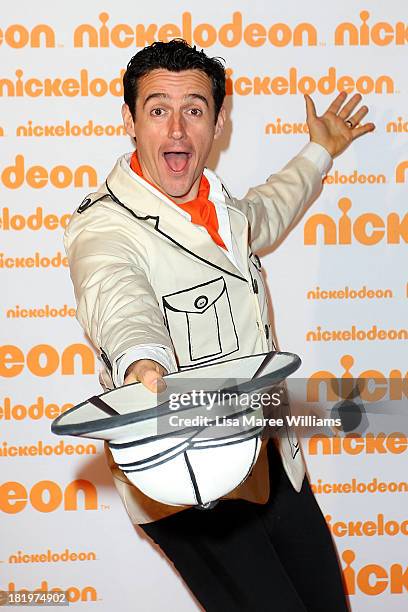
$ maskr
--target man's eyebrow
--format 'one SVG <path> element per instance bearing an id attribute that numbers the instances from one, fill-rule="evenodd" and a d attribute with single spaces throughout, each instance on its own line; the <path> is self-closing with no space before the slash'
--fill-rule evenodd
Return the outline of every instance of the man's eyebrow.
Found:
<path id="1" fill-rule="evenodd" d="M 206 97 L 200 94 L 194 93 L 190 94 L 189 94 L 184 98 L 196 99 L 200 100 L 205 103 L 206 106 L 209 107 L 208 101 Z"/>
<path id="2" fill-rule="evenodd" d="M 168 99 L 169 97 L 167 94 L 163 93 L 156 92 L 148 95 L 143 104 L 143 108 L 145 107 L 148 102 L 152 99 Z M 200 94 L 194 93 L 190 93 L 192 94 L 188 94 L 183 98 L 188 99 L 197 99 L 202 101 L 208 107 L 210 106 L 206 97 Z"/>
<path id="3" fill-rule="evenodd" d="M 167 94 L 163 93 L 153 93 L 148 95 L 143 104 L 143 108 L 145 107 L 148 101 L 150 101 L 150 99 L 159 98 L 168 98 Z"/>

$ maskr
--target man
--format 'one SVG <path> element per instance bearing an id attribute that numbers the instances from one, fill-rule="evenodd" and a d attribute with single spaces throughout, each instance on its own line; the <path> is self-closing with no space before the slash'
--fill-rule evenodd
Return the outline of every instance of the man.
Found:
<path id="1" fill-rule="evenodd" d="M 265 184 L 251 189 L 241 201 L 230 196 L 218 176 L 204 167 L 213 143 L 220 136 L 225 120 L 225 75 L 223 65 L 180 40 L 148 46 L 131 58 L 124 79 L 123 121 L 128 134 L 136 141 L 136 153 L 121 157 L 99 191 L 85 198 L 66 231 L 65 240 L 78 307 L 76 316 L 99 351 L 106 367 L 100 373 L 104 389 L 139 381 L 155 393 L 165 386 L 165 373 L 274 349 L 260 265 L 256 252 L 275 243 L 320 192 L 323 178 L 334 159 L 356 138 L 374 129 L 374 124 L 359 125 L 369 110 L 364 106 L 356 110 L 361 98 L 340 93 L 320 118 L 310 97 L 306 96 L 307 118 L 311 142 L 280 172 L 271 176 Z M 347 609 L 338 563 L 327 527 L 308 484 L 298 442 L 293 434 L 265 443 L 250 477 L 211 510 L 166 506 L 148 499 L 129 482 L 105 448 L 114 479 L 131 519 L 159 544 L 206 610 L 338 611 Z"/>

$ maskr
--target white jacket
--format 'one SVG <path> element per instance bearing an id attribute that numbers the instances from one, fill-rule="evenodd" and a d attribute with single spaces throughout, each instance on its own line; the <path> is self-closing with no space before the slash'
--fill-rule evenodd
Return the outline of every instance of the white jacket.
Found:
<path id="1" fill-rule="evenodd" d="M 171 200 L 129 170 L 129 155 L 121 156 L 99 191 L 86 197 L 73 216 L 64 237 L 77 304 L 77 318 L 104 360 L 100 381 L 105 389 L 113 388 L 112 363 L 127 351 L 140 345 L 164 346 L 168 353 L 175 356 L 174 369 L 181 369 L 270 350 L 274 347 L 263 280 L 257 251 L 274 244 L 320 192 L 324 170 L 311 160 L 319 151 L 308 145 L 309 149 L 289 162 L 282 171 L 271 176 L 266 183 L 250 189 L 242 200 L 231 198 L 217 175 L 206 169 L 205 173 L 210 183 L 210 201 L 224 201 L 228 211 L 235 259 L 242 265 L 236 267 L 222 249 L 215 244 L 205 229 L 191 223 Z M 133 486 L 114 463 L 106 444 L 107 456 L 117 487 L 133 523 L 145 523 L 182 509 L 166 506 L 149 499 Z M 265 449 L 263 449 L 251 476 L 229 496 L 265 503 L 270 493 Z M 304 474 L 304 464 L 296 437 L 288 431 L 279 444 L 284 467 L 294 487 L 300 490 Z"/>

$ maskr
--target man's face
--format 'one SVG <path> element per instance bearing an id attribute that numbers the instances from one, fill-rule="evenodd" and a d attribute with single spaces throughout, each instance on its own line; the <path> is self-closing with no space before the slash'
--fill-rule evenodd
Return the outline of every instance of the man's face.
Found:
<path id="1" fill-rule="evenodd" d="M 135 138 L 139 160 L 145 178 L 178 203 L 186 202 L 196 197 L 201 176 L 213 142 L 220 135 L 225 119 L 225 110 L 221 109 L 216 123 L 211 81 L 205 73 L 199 70 L 188 70 L 180 72 L 173 72 L 162 69 L 156 69 L 139 79 L 134 121 L 127 105 L 123 104 L 122 113 L 125 127 L 128 134 Z"/>

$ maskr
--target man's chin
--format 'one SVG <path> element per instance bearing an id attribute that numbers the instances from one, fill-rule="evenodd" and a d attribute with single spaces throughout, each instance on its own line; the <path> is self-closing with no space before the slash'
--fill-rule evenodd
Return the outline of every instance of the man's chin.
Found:
<path id="1" fill-rule="evenodd" d="M 171 199 L 177 200 L 180 199 L 185 199 L 186 202 L 192 199 L 189 194 L 192 188 L 192 182 L 188 180 L 185 180 L 185 177 L 178 179 L 179 180 L 164 181 L 160 189 Z"/>

